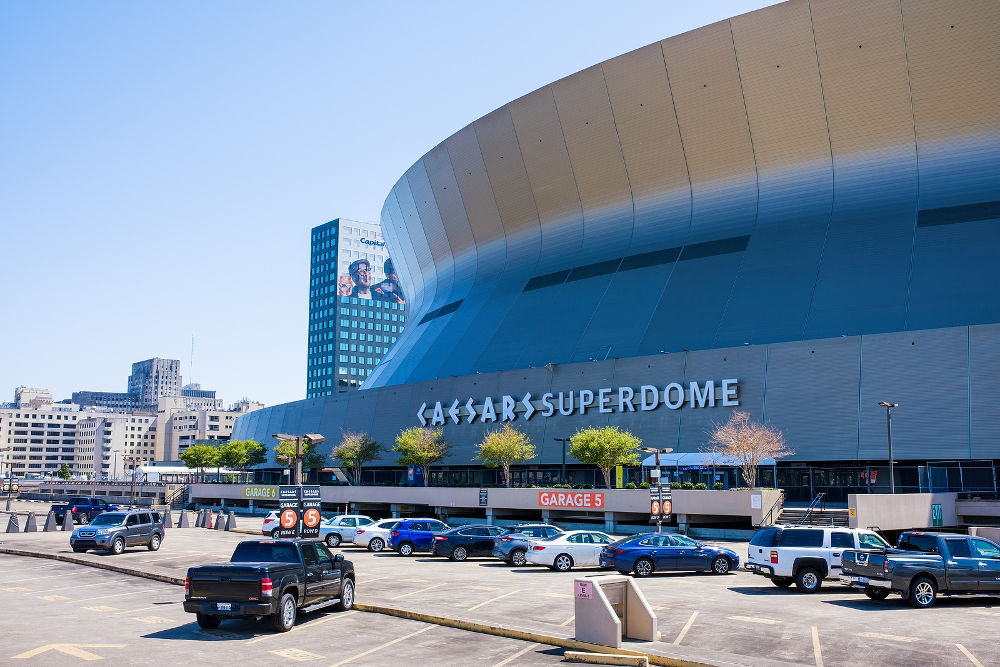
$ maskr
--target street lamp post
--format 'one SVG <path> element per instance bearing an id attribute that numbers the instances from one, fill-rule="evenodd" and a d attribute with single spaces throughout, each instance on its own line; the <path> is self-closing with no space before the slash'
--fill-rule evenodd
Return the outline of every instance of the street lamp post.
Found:
<path id="1" fill-rule="evenodd" d="M 11 512 L 11 501 L 14 484 L 13 467 L 13 460 L 8 462 L 8 475 L 5 482 L 7 489 L 6 511 Z M 2 466 L 3 460 L 0 458 L 0 474 L 2 474 Z"/>
<path id="2" fill-rule="evenodd" d="M 302 463 L 303 453 L 302 448 L 304 443 L 312 445 L 316 445 L 324 442 L 326 438 L 320 434 L 306 434 L 301 436 L 278 433 L 271 436 L 282 442 L 294 442 L 296 447 L 295 460 L 295 476 L 294 485 L 302 487 Z"/>
<path id="3" fill-rule="evenodd" d="M 555 438 L 554 440 L 558 442 L 562 443 L 562 461 L 561 468 L 560 483 L 565 484 L 566 482 L 566 447 L 567 443 L 571 442 L 571 438 Z"/>
<path id="4" fill-rule="evenodd" d="M 663 515 L 662 508 L 663 496 L 662 477 L 662 473 L 660 461 L 660 454 L 670 453 L 674 450 L 671 448 L 642 448 L 642 451 L 656 454 L 656 467 L 654 471 L 657 478 L 657 494 L 660 505 L 660 510 L 657 514 L 656 524 L 658 533 L 662 531 L 662 519 Z"/>
<path id="5" fill-rule="evenodd" d="M 892 449 L 891 428 L 891 409 L 899 406 L 899 404 L 880 401 L 878 405 L 886 408 L 887 424 L 887 432 L 889 467 L 890 489 L 891 494 L 895 494 L 894 471 L 894 465 Z"/>
<path id="6" fill-rule="evenodd" d="M 123 463 L 127 463 L 131 464 L 132 470 L 131 469 L 130 498 L 130 507 L 135 508 L 135 472 L 136 464 L 139 459 L 133 455 L 123 455 Z"/>

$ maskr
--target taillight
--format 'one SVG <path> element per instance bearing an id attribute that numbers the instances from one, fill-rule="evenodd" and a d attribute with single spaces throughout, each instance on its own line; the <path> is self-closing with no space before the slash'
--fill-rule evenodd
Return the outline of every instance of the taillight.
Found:
<path id="1" fill-rule="evenodd" d="M 186 576 L 184 587 L 186 596 L 190 594 L 190 578 Z"/>
<path id="2" fill-rule="evenodd" d="M 399 536 L 399 532 L 394 530 L 394 531 L 391 533 L 393 537 L 397 537 Z"/>
<path id="3" fill-rule="evenodd" d="M 272 596 L 273 592 L 273 587 L 272 580 L 266 577 L 261 579 L 261 597 L 268 597 Z"/>
<path id="4" fill-rule="evenodd" d="M 771 551 L 770 552 L 770 561 L 773 565 L 778 563 L 778 552 L 773 550 Z"/>
<path id="5" fill-rule="evenodd" d="M 546 548 L 545 546 L 537 545 L 532 547 L 532 550 L 536 551 L 540 551 L 545 549 Z"/>
<path id="6" fill-rule="evenodd" d="M 363 529 L 358 529 L 356 533 L 358 535 L 360 535 L 364 533 L 366 531 Z"/>
<path id="7" fill-rule="evenodd" d="M 436 541 L 446 541 L 448 538 L 444 536 L 438 536 L 436 535 L 432 538 Z"/>
<path id="8" fill-rule="evenodd" d="M 512 541 L 512 538 L 508 536 L 498 538 L 503 542 L 508 542 Z"/>
<path id="9" fill-rule="evenodd" d="M 610 547 L 608 547 L 608 550 L 612 553 L 616 555 L 624 553 L 624 549 L 620 548 Z"/>
<path id="10" fill-rule="evenodd" d="M 842 554 L 840 559 L 841 561 L 841 566 L 843 567 L 845 563 L 845 558 L 843 554 Z"/>
<path id="11" fill-rule="evenodd" d="M 78 512 L 77 511 L 77 506 L 76 508 L 75 506 L 71 508 L 71 512 L 74 513 Z"/>
<path id="12" fill-rule="evenodd" d="M 883 563 L 883 570 L 885 573 L 889 573 L 891 571 L 891 567 L 890 562 L 888 558 L 886 558 Z"/>

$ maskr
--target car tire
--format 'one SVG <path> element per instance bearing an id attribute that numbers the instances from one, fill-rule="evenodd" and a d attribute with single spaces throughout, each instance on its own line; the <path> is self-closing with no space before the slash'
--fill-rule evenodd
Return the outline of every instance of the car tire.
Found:
<path id="1" fill-rule="evenodd" d="M 567 554 L 560 554 L 555 557 L 552 568 L 560 572 L 565 572 L 570 570 L 573 566 L 573 559 Z"/>
<path id="2" fill-rule="evenodd" d="M 89 517 L 87 513 L 85 512 L 81 512 L 78 517 L 80 525 L 85 525 L 90 522 L 89 521 Z"/>
<path id="3" fill-rule="evenodd" d="M 789 588 L 795 582 L 794 578 L 790 577 L 772 577 L 772 583 L 776 586 L 780 588 L 785 589 Z"/>
<path id="4" fill-rule="evenodd" d="M 160 547 L 162 539 L 159 534 L 153 534 L 147 546 L 149 551 L 157 551 Z"/>
<path id="5" fill-rule="evenodd" d="M 375 537 L 370 540 L 368 545 L 368 549 L 373 552 L 378 552 L 382 551 L 385 547 L 385 543 L 383 539 L 378 537 Z"/>
<path id="6" fill-rule="evenodd" d="M 731 569 L 731 561 L 725 556 L 718 556 L 711 561 L 711 573 L 718 575 L 725 575 L 730 573 Z"/>
<path id="7" fill-rule="evenodd" d="M 887 598 L 890 593 L 890 589 L 878 588 L 866 587 L 864 591 L 867 597 L 873 600 L 883 600 Z"/>
<path id="8" fill-rule="evenodd" d="M 112 555 L 119 555 L 123 553 L 125 549 L 125 539 L 120 536 L 114 539 L 109 550 Z"/>
<path id="9" fill-rule="evenodd" d="M 325 541 L 328 547 L 333 548 L 338 547 L 341 543 L 342 539 L 339 533 L 331 532 L 326 536 Z"/>
<path id="10" fill-rule="evenodd" d="M 269 535 L 271 539 L 277 539 L 277 535 L 279 528 L 276 528 L 271 530 Z"/>
<path id="11" fill-rule="evenodd" d="M 214 629 L 218 628 L 221 622 L 220 616 L 199 613 L 196 615 L 196 619 L 199 626 L 204 629 Z"/>
<path id="12" fill-rule="evenodd" d="M 525 550 L 521 549 L 514 549 L 511 553 L 508 561 L 511 566 L 522 567 L 527 564 L 525 553 Z"/>
<path id="13" fill-rule="evenodd" d="M 935 603 L 937 595 L 937 587 L 932 579 L 925 577 L 918 577 L 911 582 L 909 589 L 908 601 L 917 608 L 927 608 L 931 606 Z"/>
<path id="14" fill-rule="evenodd" d="M 654 572 L 654 564 L 649 558 L 639 558 L 635 563 L 633 567 L 633 572 L 636 577 L 648 577 Z"/>
<path id="15" fill-rule="evenodd" d="M 271 628 L 277 632 L 286 632 L 292 629 L 295 623 L 296 613 L 296 597 L 290 593 L 285 593 L 281 598 L 278 607 L 278 611 L 270 617 Z"/>
<path id="16" fill-rule="evenodd" d="M 408 557 L 413 555 L 414 549 L 413 544 L 409 542 L 403 542 L 398 545 L 397 550 L 400 555 Z"/>
<path id="17" fill-rule="evenodd" d="M 354 607 L 355 597 L 355 586 L 353 580 L 348 578 L 343 581 L 340 598 L 340 602 L 336 603 L 336 608 L 340 611 L 348 611 Z"/>
<path id="18" fill-rule="evenodd" d="M 460 545 L 455 547 L 452 551 L 451 555 L 451 559 L 457 561 L 465 561 L 468 557 L 468 549 L 465 547 Z"/>
<path id="19" fill-rule="evenodd" d="M 803 567 L 795 574 L 795 583 L 798 590 L 804 593 L 813 593 L 819 590 L 822 584 L 822 578 L 819 571 L 815 568 L 811 567 Z"/>

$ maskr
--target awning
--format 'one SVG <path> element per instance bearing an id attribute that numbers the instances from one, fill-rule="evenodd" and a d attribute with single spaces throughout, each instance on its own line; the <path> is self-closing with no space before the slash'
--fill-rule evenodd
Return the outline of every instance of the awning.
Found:
<path id="1" fill-rule="evenodd" d="M 718 453 L 706 452 L 672 452 L 659 455 L 659 462 L 662 467 L 700 467 L 704 468 L 719 467 L 737 467 L 741 464 L 737 458 Z M 641 465 L 647 467 L 656 467 L 656 454 L 650 454 L 642 460 Z M 760 466 L 775 466 L 775 460 L 771 458 L 766 458 L 759 463 Z"/>

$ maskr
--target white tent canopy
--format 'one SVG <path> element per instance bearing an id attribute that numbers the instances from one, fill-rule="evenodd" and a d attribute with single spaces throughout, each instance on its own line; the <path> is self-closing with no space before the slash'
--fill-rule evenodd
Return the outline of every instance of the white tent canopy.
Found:
<path id="1" fill-rule="evenodd" d="M 672 452 L 659 454 L 659 462 L 661 467 L 674 468 L 686 468 L 737 467 L 741 465 L 740 461 L 734 457 L 710 452 Z M 650 454 L 640 462 L 643 467 L 656 467 L 657 454 Z M 759 462 L 759 466 L 775 466 L 775 459 L 767 458 Z"/>

